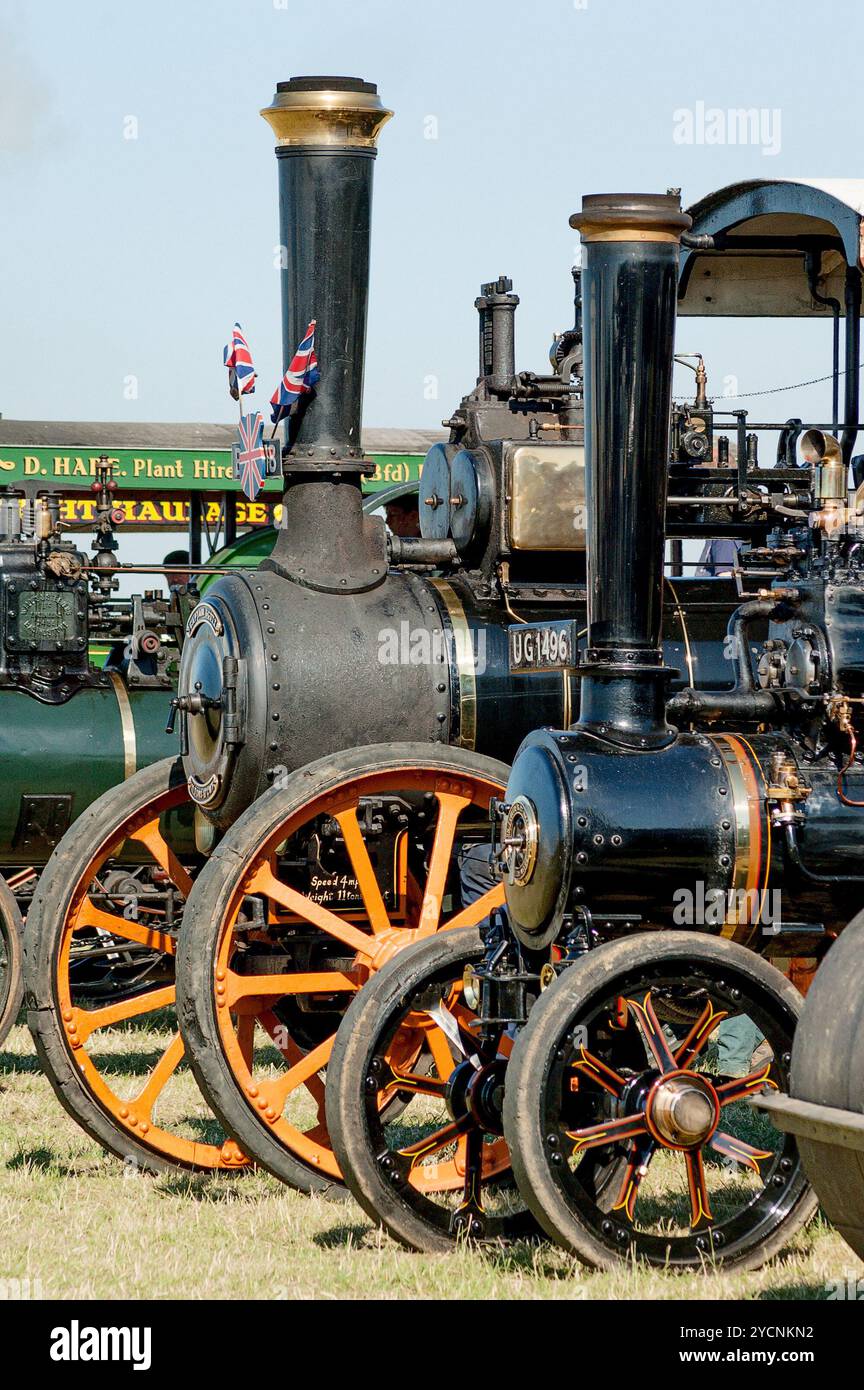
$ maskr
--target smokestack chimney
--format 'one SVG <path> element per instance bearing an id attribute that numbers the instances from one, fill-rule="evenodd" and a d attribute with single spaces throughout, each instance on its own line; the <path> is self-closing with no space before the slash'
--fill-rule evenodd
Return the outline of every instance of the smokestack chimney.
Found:
<path id="1" fill-rule="evenodd" d="M 272 560 L 274 567 L 311 587 L 350 592 L 381 580 L 386 560 L 383 526 L 365 524 L 361 508 L 361 480 L 371 466 L 362 459 L 361 418 L 369 276 L 372 175 L 379 132 L 392 114 L 381 102 L 375 85 L 352 77 L 297 77 L 279 83 L 271 105 L 260 112 L 275 132 L 279 190 L 283 370 L 287 368 L 312 319 L 316 321 L 315 344 L 321 376 L 313 397 L 304 397 L 285 426 L 283 523 Z"/>
<path id="2" fill-rule="evenodd" d="M 588 517 L 588 641 L 583 672 L 579 726 L 617 743 L 639 748 L 659 747 L 675 738 L 665 719 L 665 688 L 670 672 L 662 664 L 661 634 L 666 492 L 680 235 L 691 225 L 676 193 L 661 195 L 591 195 L 569 222 L 581 232 L 583 246 L 582 297 L 584 320 L 584 363 L 586 494 Z"/>

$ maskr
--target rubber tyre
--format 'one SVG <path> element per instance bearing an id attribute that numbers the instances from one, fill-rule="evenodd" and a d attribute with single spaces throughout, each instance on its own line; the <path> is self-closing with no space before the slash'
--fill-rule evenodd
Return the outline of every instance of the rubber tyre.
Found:
<path id="1" fill-rule="evenodd" d="M 194 1165 L 164 1158 L 116 1124 L 83 1083 L 60 1021 L 55 988 L 55 970 L 58 945 L 75 888 L 97 844 L 102 843 L 120 821 L 147 807 L 158 794 L 186 781 L 181 760 L 172 757 L 151 765 L 105 793 L 83 812 L 59 843 L 41 877 L 27 919 L 25 938 L 25 998 L 28 1023 L 39 1059 L 60 1102 L 82 1129 L 112 1154 L 152 1174 L 199 1170 Z"/>
<path id="2" fill-rule="evenodd" d="M 794 1098 L 864 1114 L 864 911 L 851 921 L 820 966 L 808 994 L 793 1048 L 790 1088 Z M 801 1137 L 798 1141 L 804 1165 L 826 1215 L 860 1258 L 864 1259 L 864 1153 Z"/>
<path id="3" fill-rule="evenodd" d="M 8 971 L 8 982 L 4 1000 L 0 1002 L 0 1045 L 2 1045 L 17 1019 L 22 1003 L 24 983 L 23 976 L 23 921 L 15 898 L 4 879 L 0 876 L 0 928 L 6 948 Z"/>
<path id="4" fill-rule="evenodd" d="M 557 1038 L 574 1011 L 574 1001 L 604 987 L 616 975 L 648 963 L 686 956 L 688 963 L 717 959 L 718 941 L 701 933 L 672 932 L 642 933 L 594 949 L 563 974 L 557 983 L 541 994 L 515 1044 L 506 1075 L 504 1105 L 504 1131 L 510 1150 L 512 1166 L 522 1196 L 546 1234 L 592 1269 L 609 1269 L 611 1265 L 609 1250 L 574 1219 L 551 1175 L 545 1157 L 544 1132 L 537 1102 L 548 1067 L 552 1038 Z M 801 1194 L 783 1224 L 754 1252 L 723 1261 L 723 1270 L 759 1268 L 765 1261 L 785 1247 L 791 1237 L 812 1217 L 817 1207 L 816 1194 L 804 1183 Z M 731 960 L 737 955 L 750 972 L 781 996 L 795 1014 L 800 1016 L 804 1000 L 791 983 L 767 962 L 734 942 L 723 942 Z"/>
<path id="5" fill-rule="evenodd" d="M 342 1198 L 347 1194 L 343 1184 L 316 1171 L 291 1153 L 261 1124 L 240 1090 L 224 1055 L 217 1022 L 213 986 L 214 955 L 218 948 L 217 933 L 239 878 L 258 848 L 281 822 L 316 797 L 371 768 L 383 772 L 411 766 L 461 774 L 480 773 L 506 786 L 510 767 L 491 758 L 456 748 L 417 743 L 373 745 L 349 750 L 317 760 L 287 777 L 281 787 L 269 790 L 248 808 L 226 835 L 197 878 L 186 908 L 177 957 L 177 1011 L 188 1059 L 203 1095 L 229 1134 L 252 1160 L 297 1190 Z"/>

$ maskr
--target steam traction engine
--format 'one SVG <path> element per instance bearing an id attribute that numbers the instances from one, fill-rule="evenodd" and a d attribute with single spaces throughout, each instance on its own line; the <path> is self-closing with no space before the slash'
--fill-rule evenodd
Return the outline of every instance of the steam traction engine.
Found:
<path id="1" fill-rule="evenodd" d="M 740 481 L 685 465 L 686 480 L 665 467 L 679 246 L 709 259 L 711 298 L 724 292 L 724 258 L 752 252 L 756 238 L 741 230 L 748 202 L 739 187 L 726 205 L 732 229 L 711 230 L 723 198 L 718 195 L 692 232 L 675 195 L 586 198 L 574 223 L 583 235 L 585 433 L 588 525 L 588 636 L 579 658 L 580 714 L 574 725 L 529 734 L 516 757 L 495 819 L 507 912 L 470 931 L 424 943 L 393 962 L 350 1007 L 328 1068 L 327 1126 L 348 1184 L 365 1209 L 407 1245 L 440 1250 L 464 1230 L 487 1238 L 524 1231 L 527 1217 L 592 1266 L 635 1255 L 664 1267 L 699 1267 L 704 1259 L 751 1268 L 779 1249 L 815 1208 L 795 1142 L 769 1116 L 812 1140 L 805 1151 L 834 1218 L 860 1248 L 860 1154 L 850 1154 L 850 1134 L 860 1132 L 860 987 L 848 1000 L 839 969 L 858 970 L 860 923 L 833 948 L 814 988 L 814 1008 L 797 1044 L 792 1089 L 849 1107 L 827 1155 L 814 1107 L 783 1101 L 801 997 L 767 958 L 803 955 L 815 965 L 860 902 L 864 783 L 858 749 L 862 695 L 862 506 L 847 482 L 857 428 L 857 388 L 848 382 L 842 434 L 787 421 L 772 478 L 759 469 L 752 441 L 738 457 Z M 738 679 L 728 692 L 671 691 L 661 647 L 664 511 L 674 518 L 683 506 L 772 523 L 768 535 L 743 549 L 735 570 L 746 595 L 730 623 L 728 648 Z M 765 257 L 781 255 L 801 303 L 815 289 L 813 260 L 845 281 L 847 356 L 857 367 L 861 269 L 857 234 L 838 265 L 836 236 L 800 232 L 808 210 L 805 190 L 794 187 L 752 199 Z M 416 1144 L 403 1142 L 413 1111 L 390 1123 L 387 1102 L 415 1091 L 426 1110 Z M 724 1067 L 724 1030 L 732 1022 L 751 1036 L 745 1066 Z M 454 1142 L 462 1148 L 461 1185 L 437 1181 L 436 1166 Z M 421 1065 L 433 1025 L 452 1038 L 451 1058 Z M 522 1203 L 500 1183 L 508 1149 Z M 767 619 L 768 637 L 754 645 L 752 623 Z M 693 908 L 708 900 L 723 906 L 713 918 Z M 810 193 L 810 206 L 845 217 Z"/>
<path id="2" fill-rule="evenodd" d="M 173 684 L 169 666 L 182 625 L 179 608 L 156 596 L 115 599 L 116 582 L 105 567 L 115 565 L 110 477 L 107 463 L 97 481 L 97 530 L 90 559 L 82 553 L 61 529 L 59 494 L 45 494 L 26 500 L 15 490 L 5 489 L 0 496 L 0 756 L 4 773 L 0 803 L 0 929 L 0 1040 L 15 1020 L 21 1000 L 21 915 L 26 913 L 39 873 L 70 824 L 103 792 L 166 753 L 164 708 Z M 127 653 L 124 661 L 106 670 L 91 664 L 91 644 L 102 640 Z"/>
<path id="3" fill-rule="evenodd" d="M 442 923 L 478 921 L 503 890 L 489 880 L 486 813 L 507 779 L 506 759 L 537 719 L 568 723 L 578 685 L 560 664 L 542 675 L 510 672 L 507 627 L 581 614 L 585 599 L 580 320 L 556 341 L 550 371 L 516 372 L 513 321 L 518 300 L 505 278 L 484 285 L 479 301 L 480 378 L 448 422 L 452 437 L 427 457 L 421 483 L 421 537 L 388 539 L 381 520 L 362 514 L 360 422 L 368 285 L 372 171 L 379 131 L 389 117 L 372 84 L 344 78 L 297 78 L 281 84 L 264 115 L 276 135 L 281 241 L 289 250 L 282 276 L 283 353 L 287 365 L 313 317 L 322 379 L 285 425 L 283 520 L 272 555 L 255 573 L 226 573 L 189 616 L 176 698 L 183 757 L 144 772 L 100 805 L 97 820 L 66 838 L 31 915 L 30 1020 L 44 1066 L 69 1112 L 109 1148 L 146 1166 L 235 1167 L 245 1161 L 236 1141 L 263 1137 L 265 1163 L 304 1186 L 333 1182 L 339 1175 L 319 1118 L 287 1114 L 302 1094 L 322 1106 L 318 1077 L 347 998 L 412 932 L 431 933 Z M 696 580 L 669 591 L 670 660 L 685 658 L 699 688 L 730 683 L 721 641 L 735 599 L 732 582 Z M 185 1043 L 175 1034 L 136 1099 L 121 1095 L 99 1063 L 102 1031 L 163 1008 L 174 999 L 175 957 L 181 946 Z M 213 1121 L 170 1099 L 184 1045 L 232 1140 L 203 1144 L 200 1127 Z M 127 855 L 146 858 L 159 903 L 142 894 L 114 901 L 99 888 L 100 866 L 125 843 Z M 287 1073 L 272 1098 L 252 1073 L 255 1039 L 275 1044 Z M 224 852 L 199 918 L 180 917 L 195 877 L 220 841 Z M 113 995 L 91 993 L 87 953 L 121 946 Z M 410 740 L 395 761 L 381 740 Z"/>

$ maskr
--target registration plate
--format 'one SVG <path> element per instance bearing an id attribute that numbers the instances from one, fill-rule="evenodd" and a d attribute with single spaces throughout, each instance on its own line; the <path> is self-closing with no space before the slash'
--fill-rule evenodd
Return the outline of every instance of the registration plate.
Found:
<path id="1" fill-rule="evenodd" d="M 509 665 L 511 673 L 536 673 L 573 669 L 578 663 L 578 640 L 579 632 L 575 620 L 560 620 L 547 622 L 514 624 L 508 627 L 508 643 Z"/>

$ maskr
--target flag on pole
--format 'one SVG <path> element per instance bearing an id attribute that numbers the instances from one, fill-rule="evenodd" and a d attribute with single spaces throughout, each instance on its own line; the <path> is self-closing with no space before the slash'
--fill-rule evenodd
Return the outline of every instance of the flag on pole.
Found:
<path id="1" fill-rule="evenodd" d="M 299 345 L 289 366 L 271 398 L 271 419 L 274 424 L 278 423 L 282 415 L 297 399 L 311 392 L 320 379 L 320 373 L 314 344 L 316 325 L 316 319 L 309 323 L 305 336 Z"/>
<path id="2" fill-rule="evenodd" d="M 230 344 L 224 348 L 224 364 L 229 370 L 229 391 L 234 400 L 239 400 L 242 395 L 254 392 L 256 375 L 250 349 L 239 323 L 235 323 Z"/>
<path id="3" fill-rule="evenodd" d="M 256 498 L 263 484 L 266 468 L 266 454 L 263 438 L 264 421 L 260 412 L 240 416 L 236 459 L 241 471 L 241 487 L 251 502 Z"/>

